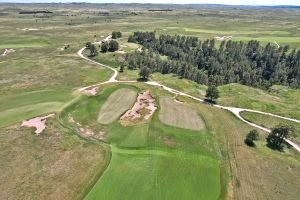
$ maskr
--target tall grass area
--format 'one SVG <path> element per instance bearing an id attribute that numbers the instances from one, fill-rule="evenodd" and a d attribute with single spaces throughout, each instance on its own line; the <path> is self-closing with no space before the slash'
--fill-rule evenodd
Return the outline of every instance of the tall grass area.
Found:
<path id="1" fill-rule="evenodd" d="M 232 83 L 234 84 L 230 84 L 218 87 L 220 93 L 220 97 L 218 101 L 220 104 L 228 106 L 233 106 L 258 110 L 289 117 L 300 119 L 300 111 L 298 108 L 300 105 L 300 94 L 299 90 L 290 88 L 283 86 L 279 86 L 275 85 L 271 87 L 269 91 L 267 91 L 238 84 Z"/>

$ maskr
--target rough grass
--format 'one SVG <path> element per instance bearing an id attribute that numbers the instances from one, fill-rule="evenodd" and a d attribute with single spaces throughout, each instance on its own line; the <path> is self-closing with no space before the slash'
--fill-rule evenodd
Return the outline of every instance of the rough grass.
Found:
<path id="1" fill-rule="evenodd" d="M 234 84 L 230 84 L 218 87 L 220 94 L 220 98 L 217 100 L 220 104 L 228 106 L 233 106 L 258 110 L 289 117 L 300 119 L 300 111 L 298 108 L 300 105 L 300 94 L 299 90 L 293 89 L 288 88 L 284 86 L 273 86 L 269 91 L 265 91 L 260 89 L 233 83 Z"/>
<path id="2" fill-rule="evenodd" d="M 295 137 L 292 138 L 295 139 L 300 145 L 300 123 L 294 122 L 287 120 L 282 119 L 270 116 L 257 113 L 247 112 L 240 112 L 241 116 L 247 120 L 254 123 L 270 129 L 274 127 L 279 124 L 287 124 L 292 125 L 295 129 Z"/>
<path id="3" fill-rule="evenodd" d="M 69 133 L 59 125 L 56 119 L 47 121 L 48 127 L 40 136 L 36 136 L 31 129 L 25 128 L 18 128 L 0 129 L 0 164 L 1 168 L 0 183 L 1 199 L 40 199 L 67 200 L 82 199 L 88 190 L 106 166 L 110 156 L 107 148 L 81 139 L 72 133 Z"/>
<path id="4" fill-rule="evenodd" d="M 153 80 L 172 88 L 176 89 L 195 96 L 203 98 L 205 97 L 207 86 L 198 84 L 195 82 L 190 80 L 184 79 L 182 79 L 177 76 L 173 74 L 166 74 L 164 75 L 160 73 L 155 73 L 150 75 L 151 80 Z"/>
<path id="5" fill-rule="evenodd" d="M 123 113 L 130 108 L 135 101 L 137 93 L 133 90 L 124 88 L 116 91 L 110 95 L 106 101 L 102 106 L 99 113 L 98 119 L 97 121 L 102 124 L 108 124 L 118 119 L 122 113 Z"/>
<path id="6" fill-rule="evenodd" d="M 168 97 L 161 97 L 160 100 L 161 112 L 160 110 L 159 118 L 162 122 L 168 124 L 168 125 L 177 127 L 182 128 L 194 130 L 200 130 L 204 128 L 204 124 L 200 117 L 199 117 L 197 113 L 187 106 L 176 102 L 172 99 Z"/>

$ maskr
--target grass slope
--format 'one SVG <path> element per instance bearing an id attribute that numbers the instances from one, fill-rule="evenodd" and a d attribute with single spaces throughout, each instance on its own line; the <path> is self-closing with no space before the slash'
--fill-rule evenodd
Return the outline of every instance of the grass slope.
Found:
<path id="1" fill-rule="evenodd" d="M 262 126 L 270 129 L 274 127 L 279 124 L 287 124 L 292 125 L 295 129 L 295 136 L 297 137 L 293 138 L 300 144 L 300 123 L 290 121 L 274 117 L 257 113 L 247 112 L 242 112 L 240 113 L 242 117 L 251 122 L 258 124 Z"/>
<path id="2" fill-rule="evenodd" d="M 242 85 L 233 83 L 234 84 L 230 84 L 218 87 L 220 93 L 220 97 L 218 101 L 220 104 L 228 106 L 233 106 L 258 110 L 272 113 L 293 118 L 300 119 L 300 111 L 298 108 L 300 105 L 300 94 L 299 90 L 293 89 L 288 88 L 284 86 L 274 86 L 268 91 L 263 90 Z"/>

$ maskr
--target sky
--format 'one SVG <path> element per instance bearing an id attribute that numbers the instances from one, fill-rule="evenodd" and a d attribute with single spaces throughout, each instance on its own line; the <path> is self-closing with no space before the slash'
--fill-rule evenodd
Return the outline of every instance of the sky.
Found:
<path id="1" fill-rule="evenodd" d="M 300 0 L 0 0 L 0 2 L 7 2 L 28 3 L 38 3 L 59 2 L 81 2 L 100 3 L 166 3 L 187 4 L 218 4 L 239 5 L 296 5 L 300 6 Z"/>

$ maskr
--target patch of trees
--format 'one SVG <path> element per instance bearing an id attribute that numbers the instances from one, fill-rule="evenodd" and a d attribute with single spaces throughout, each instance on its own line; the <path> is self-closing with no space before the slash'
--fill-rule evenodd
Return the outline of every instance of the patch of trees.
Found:
<path id="1" fill-rule="evenodd" d="M 54 12 L 41 10 L 39 11 L 20 11 L 19 14 L 51 14 Z"/>
<path id="2" fill-rule="evenodd" d="M 247 135 L 244 141 L 245 143 L 246 144 L 251 147 L 255 147 L 256 145 L 254 141 L 258 140 L 259 138 L 259 134 L 257 130 L 254 129 L 250 131 Z"/>
<path id="3" fill-rule="evenodd" d="M 108 42 L 103 42 L 101 45 L 101 51 L 102 53 L 106 53 L 108 51 L 113 52 L 118 50 L 119 49 L 119 45 L 117 41 L 113 40 L 112 40 Z"/>
<path id="4" fill-rule="evenodd" d="M 90 50 L 90 52 L 89 57 L 93 57 L 98 55 L 98 52 L 96 46 L 90 42 L 87 42 L 86 44 L 86 48 Z"/>
<path id="5" fill-rule="evenodd" d="M 122 33 L 119 31 L 117 32 L 112 32 L 112 39 L 114 39 L 121 38 L 122 37 Z"/>
<path id="6" fill-rule="evenodd" d="M 208 98 L 209 102 L 215 103 L 214 102 L 218 97 L 219 99 L 219 92 L 216 86 L 214 85 L 209 85 L 207 90 L 206 91 L 206 96 L 204 97 Z"/>
<path id="7" fill-rule="evenodd" d="M 128 37 L 128 42 L 133 42 L 143 45 L 148 51 L 136 52 L 127 57 L 130 68 L 140 68 L 142 65 L 148 67 L 151 72 L 174 73 L 183 78 L 186 78 L 202 84 L 216 85 L 217 86 L 230 83 L 239 83 L 250 86 L 264 88 L 268 88 L 274 84 L 278 84 L 290 86 L 294 88 L 300 88 L 300 50 L 292 49 L 290 51 L 289 46 L 283 46 L 279 48 L 269 43 L 265 46 L 260 45 L 259 41 L 252 40 L 248 42 L 238 41 L 222 41 L 219 48 L 216 47 L 215 40 L 211 40 L 199 41 L 196 37 L 160 35 L 157 39 L 154 32 L 136 32 Z M 158 55 L 168 56 L 168 60 L 164 61 Z"/>
<path id="8" fill-rule="evenodd" d="M 147 11 L 154 12 L 159 12 L 163 11 L 167 12 L 174 11 L 171 9 L 150 9 Z"/>
<path id="9" fill-rule="evenodd" d="M 295 130 L 293 126 L 284 124 L 280 124 L 273 128 L 272 129 L 271 133 L 268 135 L 267 140 L 267 145 L 271 148 L 276 150 L 283 151 L 285 144 L 286 143 L 284 139 L 287 139 L 294 135 L 294 130 Z"/>

